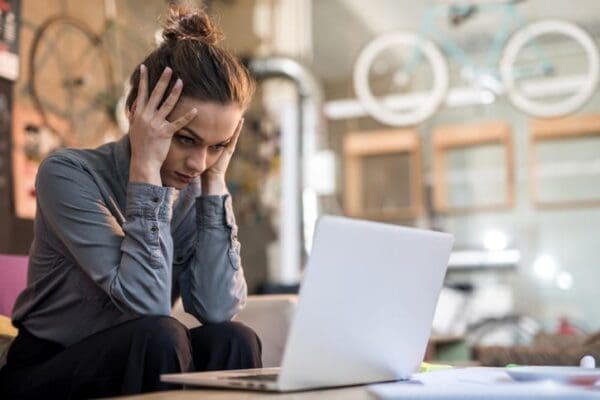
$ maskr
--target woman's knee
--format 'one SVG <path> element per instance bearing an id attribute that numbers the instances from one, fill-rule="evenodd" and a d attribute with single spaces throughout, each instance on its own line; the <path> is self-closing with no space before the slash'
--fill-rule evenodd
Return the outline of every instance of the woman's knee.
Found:
<path id="1" fill-rule="evenodd" d="M 207 326 L 217 330 L 218 330 L 219 336 L 231 343 L 235 343 L 244 348 L 260 352 L 262 348 L 262 345 L 259 337 L 253 329 L 242 323 L 235 321 L 229 321 L 218 324 Z"/>
<path id="2" fill-rule="evenodd" d="M 209 324 L 190 330 L 195 365 L 198 371 L 231 369 L 257 368 L 262 366 L 262 346 L 258 336 L 250 327 L 238 322 L 224 322 L 217 324 Z"/>
<path id="3" fill-rule="evenodd" d="M 233 347 L 242 351 L 241 353 L 258 355 L 260 357 L 262 350 L 262 345 L 259 337 L 253 329 L 239 322 L 233 321 L 228 321 L 216 324 L 207 324 L 190 330 L 191 338 L 195 350 L 198 345 L 202 347 L 214 347 L 224 346 Z"/>
<path id="4" fill-rule="evenodd" d="M 178 351 L 190 352 L 189 334 L 187 328 L 174 318 L 166 316 L 148 316 L 139 318 L 135 321 L 136 329 L 134 335 L 145 342 L 147 346 L 155 350 L 160 349 L 166 351 Z"/>

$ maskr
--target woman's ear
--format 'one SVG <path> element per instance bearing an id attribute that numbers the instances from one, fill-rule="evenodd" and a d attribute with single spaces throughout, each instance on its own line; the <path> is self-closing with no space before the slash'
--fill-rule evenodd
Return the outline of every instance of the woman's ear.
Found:
<path id="1" fill-rule="evenodd" d="M 137 97 L 133 102 L 129 110 L 128 109 L 127 117 L 129 121 L 129 122 L 130 127 L 133 122 L 133 117 L 134 117 L 137 105 Z"/>

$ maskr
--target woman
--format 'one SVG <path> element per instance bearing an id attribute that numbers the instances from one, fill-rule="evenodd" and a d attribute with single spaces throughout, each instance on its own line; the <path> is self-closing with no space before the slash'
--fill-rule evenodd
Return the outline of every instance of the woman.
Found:
<path id="1" fill-rule="evenodd" d="M 246 285 L 240 261 L 236 226 L 225 182 L 225 174 L 243 125 L 242 115 L 251 99 L 253 83 L 244 67 L 234 57 L 217 45 L 220 36 L 204 12 L 191 9 L 171 8 L 163 33 L 164 42 L 146 58 L 131 78 L 132 88 L 127 100 L 130 123 L 129 134 L 117 141 L 92 150 L 66 149 L 50 155 L 40 166 L 37 179 L 37 210 L 34 239 L 30 252 L 28 286 L 17 300 L 12 317 L 20 332 L 8 352 L 7 364 L 0 372 L 0 398 L 82 398 L 142 392 L 168 388 L 158 380 L 161 373 L 261 367 L 260 342 L 253 330 L 229 320 L 245 305 Z M 188 332 L 184 326 L 168 316 L 174 300 L 181 295 L 185 309 L 205 324 Z"/>

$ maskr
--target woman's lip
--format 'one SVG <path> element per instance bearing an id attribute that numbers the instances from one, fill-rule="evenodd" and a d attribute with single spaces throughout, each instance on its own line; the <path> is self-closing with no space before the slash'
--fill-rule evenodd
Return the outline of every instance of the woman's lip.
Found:
<path id="1" fill-rule="evenodd" d="M 185 182 L 191 182 L 194 178 L 187 175 L 176 172 L 175 171 L 175 175 L 181 180 Z"/>

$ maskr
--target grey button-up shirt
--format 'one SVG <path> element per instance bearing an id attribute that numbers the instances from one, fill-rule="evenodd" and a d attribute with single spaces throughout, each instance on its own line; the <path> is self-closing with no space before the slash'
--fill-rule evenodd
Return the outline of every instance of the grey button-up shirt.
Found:
<path id="1" fill-rule="evenodd" d="M 169 315 L 173 301 L 181 294 L 185 310 L 205 323 L 228 321 L 243 307 L 246 299 L 246 284 L 240 260 L 237 230 L 229 196 L 202 196 L 199 178 L 182 190 L 142 183 L 129 182 L 130 147 L 128 135 L 95 149 L 65 149 L 52 154 L 40 166 L 36 181 L 37 211 L 34 228 L 34 239 L 30 251 L 27 287 L 17 299 L 13 313 L 13 321 L 38 337 L 69 345 L 94 333 L 139 316 L 150 315 Z"/>

